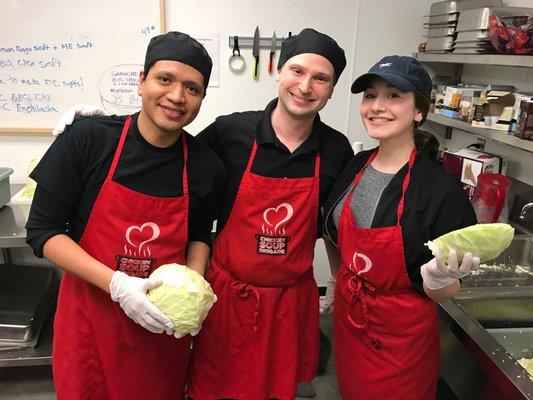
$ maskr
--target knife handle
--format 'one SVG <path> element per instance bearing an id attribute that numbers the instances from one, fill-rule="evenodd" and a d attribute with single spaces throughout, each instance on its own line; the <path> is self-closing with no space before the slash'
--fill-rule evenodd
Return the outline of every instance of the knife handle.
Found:
<path id="1" fill-rule="evenodd" d="M 254 56 L 253 74 L 253 79 L 257 79 L 258 77 L 258 64 L 259 58 Z"/>
<path id="2" fill-rule="evenodd" d="M 268 73 L 271 74 L 272 72 L 273 57 L 274 53 L 272 52 L 270 52 L 269 56 Z"/>

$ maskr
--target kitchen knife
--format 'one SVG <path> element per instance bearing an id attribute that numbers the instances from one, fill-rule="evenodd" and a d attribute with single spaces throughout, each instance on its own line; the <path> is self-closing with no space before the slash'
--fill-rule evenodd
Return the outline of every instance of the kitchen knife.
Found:
<path id="1" fill-rule="evenodd" d="M 276 34 L 274 30 L 271 42 L 269 58 L 268 73 L 272 74 L 273 61 L 273 57 L 276 51 Z"/>
<path id="2" fill-rule="evenodd" d="M 253 77 L 255 79 L 259 78 L 258 77 L 259 54 L 260 43 L 260 39 L 258 25 L 255 30 L 254 35 L 252 50 L 252 54 L 254 58 Z"/>

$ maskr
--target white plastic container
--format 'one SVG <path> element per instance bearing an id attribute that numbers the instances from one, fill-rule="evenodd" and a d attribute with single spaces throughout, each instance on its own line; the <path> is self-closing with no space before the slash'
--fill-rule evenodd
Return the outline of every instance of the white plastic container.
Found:
<path id="1" fill-rule="evenodd" d="M 0 167 L 0 207 L 2 207 L 9 202 L 11 197 L 10 184 L 9 175 L 13 174 L 13 169 Z"/>

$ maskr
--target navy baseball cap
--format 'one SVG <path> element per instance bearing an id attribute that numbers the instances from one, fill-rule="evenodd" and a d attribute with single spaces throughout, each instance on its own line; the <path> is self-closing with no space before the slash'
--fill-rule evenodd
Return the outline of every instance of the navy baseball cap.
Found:
<path id="1" fill-rule="evenodd" d="M 412 57 L 394 55 L 384 57 L 370 69 L 367 73 L 360 76 L 353 82 L 351 89 L 351 93 L 358 93 L 362 92 L 366 89 L 371 78 L 377 76 L 385 80 L 393 86 L 403 91 L 417 91 L 429 98 L 431 94 L 432 86 L 432 82 L 430 76 L 420 63 Z"/>

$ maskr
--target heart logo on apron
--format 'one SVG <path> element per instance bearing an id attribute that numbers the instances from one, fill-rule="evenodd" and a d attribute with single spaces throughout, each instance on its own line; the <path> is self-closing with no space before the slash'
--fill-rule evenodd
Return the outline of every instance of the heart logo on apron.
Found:
<path id="1" fill-rule="evenodd" d="M 160 230 L 157 224 L 151 222 L 147 222 L 139 226 L 131 226 L 127 229 L 125 234 L 127 242 L 133 247 L 138 248 L 139 252 L 141 251 L 144 245 L 148 243 L 153 241 L 158 238 L 160 234 Z"/>
<path id="2" fill-rule="evenodd" d="M 263 218 L 266 223 L 272 227 L 274 227 L 274 231 L 277 232 L 278 228 L 279 227 L 290 219 L 294 213 L 293 208 L 289 203 L 283 203 L 275 207 L 271 207 L 266 209 L 263 213 Z"/>

